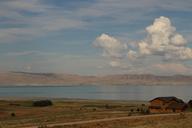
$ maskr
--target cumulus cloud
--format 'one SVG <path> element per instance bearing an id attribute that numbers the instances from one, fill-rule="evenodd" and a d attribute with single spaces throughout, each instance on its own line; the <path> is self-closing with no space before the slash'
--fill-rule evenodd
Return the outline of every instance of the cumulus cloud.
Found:
<path id="1" fill-rule="evenodd" d="M 139 48 L 139 51 L 141 55 L 147 55 L 151 54 L 151 52 L 149 48 L 149 46 L 146 42 L 142 41 L 138 44 Z"/>
<path id="2" fill-rule="evenodd" d="M 127 54 L 128 58 L 131 60 L 135 60 L 138 56 L 137 52 L 132 50 L 129 50 Z"/>
<path id="3" fill-rule="evenodd" d="M 102 55 L 105 57 L 108 57 L 110 60 L 109 65 L 112 67 L 124 68 L 126 67 L 121 61 L 124 56 L 126 56 L 126 54 L 127 44 L 120 41 L 114 37 L 108 35 L 104 33 L 102 34 L 96 38 L 96 39 L 93 44 L 95 47 L 100 48 L 102 49 L 103 53 Z"/>
<path id="4" fill-rule="evenodd" d="M 192 59 L 192 49 L 186 46 L 187 44 L 187 42 L 184 37 L 180 34 L 176 32 L 176 28 L 173 26 L 172 25 L 170 19 L 166 17 L 161 16 L 161 17 L 154 20 L 153 24 L 149 26 L 146 28 L 147 36 L 146 38 L 138 43 L 138 51 L 141 56 L 154 55 L 162 56 L 167 60 L 183 60 Z"/>
<path id="5" fill-rule="evenodd" d="M 102 49 L 103 51 L 103 56 L 107 56 L 111 58 L 122 58 L 124 54 L 124 52 L 127 48 L 127 45 L 121 42 L 117 39 L 113 37 L 106 34 L 100 34 L 102 35 L 98 36 L 94 42 L 94 46 Z"/>

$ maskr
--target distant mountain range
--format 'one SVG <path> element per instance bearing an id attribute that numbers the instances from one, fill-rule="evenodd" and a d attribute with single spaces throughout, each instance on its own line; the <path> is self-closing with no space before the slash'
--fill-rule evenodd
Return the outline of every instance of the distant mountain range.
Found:
<path id="1" fill-rule="evenodd" d="M 30 85 L 37 85 L 35 86 L 44 85 L 53 85 L 51 86 L 58 85 L 192 85 L 192 76 L 179 75 L 169 76 L 159 76 L 148 74 L 126 74 L 116 75 L 96 76 L 85 76 L 68 74 L 64 74 L 44 73 L 40 73 L 20 72 L 8 72 L 6 73 L 0 73 L 0 84 L 1 86 L 8 85 L 23 85 L 21 86 Z"/>

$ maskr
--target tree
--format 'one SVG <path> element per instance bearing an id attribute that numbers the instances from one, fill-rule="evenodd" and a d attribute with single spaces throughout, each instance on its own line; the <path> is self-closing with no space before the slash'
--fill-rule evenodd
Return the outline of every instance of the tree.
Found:
<path id="1" fill-rule="evenodd" d="M 52 101 L 48 100 L 38 100 L 40 101 L 35 101 L 33 102 L 33 106 L 38 107 L 52 106 L 53 105 Z"/>

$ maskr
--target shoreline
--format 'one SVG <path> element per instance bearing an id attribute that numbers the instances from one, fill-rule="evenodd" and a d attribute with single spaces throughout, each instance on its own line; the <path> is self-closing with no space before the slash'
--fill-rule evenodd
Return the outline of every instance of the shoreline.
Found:
<path id="1" fill-rule="evenodd" d="M 148 101 L 142 100 L 120 100 L 116 99 L 118 100 L 112 99 L 90 99 L 74 98 L 61 98 L 45 97 L 0 97 L 0 101 L 26 101 L 41 100 L 45 100 L 49 99 L 47 100 L 57 101 L 55 102 L 60 101 L 68 101 L 79 102 L 83 101 L 84 102 L 115 102 L 113 103 L 117 102 L 121 102 L 136 103 L 148 103 Z"/>
<path id="2" fill-rule="evenodd" d="M 1 84 L 0 82 L 0 87 L 65 87 L 80 86 L 192 86 L 192 83 L 188 82 L 186 83 L 170 83 L 172 84 L 168 83 L 157 83 L 153 84 L 151 83 L 147 84 L 147 83 L 129 84 L 109 84 L 105 83 L 107 84 L 100 83 L 96 84 L 97 83 L 89 83 L 81 84 L 83 83 L 75 84 L 65 83 L 59 84 L 55 83 L 51 84 L 43 84 L 39 83 L 33 84 L 29 83 L 23 84 L 12 83 L 8 84 Z"/>
<path id="3" fill-rule="evenodd" d="M 130 99 L 124 100 L 126 99 L 99 99 L 93 98 L 95 99 L 77 98 L 67 98 L 51 97 L 0 97 L 0 101 L 28 101 L 43 100 L 48 100 L 57 101 L 55 102 L 60 101 L 66 101 L 81 102 L 115 102 L 113 103 L 118 102 L 116 103 L 120 102 L 135 103 L 139 103 L 139 104 L 143 103 L 148 104 L 150 100 L 154 99 L 153 98 L 148 100 L 144 100 Z M 187 103 L 189 101 L 185 101 L 185 100 L 183 101 Z"/>

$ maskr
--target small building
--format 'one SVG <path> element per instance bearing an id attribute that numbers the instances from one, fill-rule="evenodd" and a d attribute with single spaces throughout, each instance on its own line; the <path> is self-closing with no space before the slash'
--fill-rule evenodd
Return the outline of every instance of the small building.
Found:
<path id="1" fill-rule="evenodd" d="M 184 110 L 188 107 L 187 106 L 182 100 L 175 97 L 158 97 L 150 101 L 150 104 L 149 109 L 150 113 L 166 113 L 177 112 L 181 112 L 186 111 Z"/>

